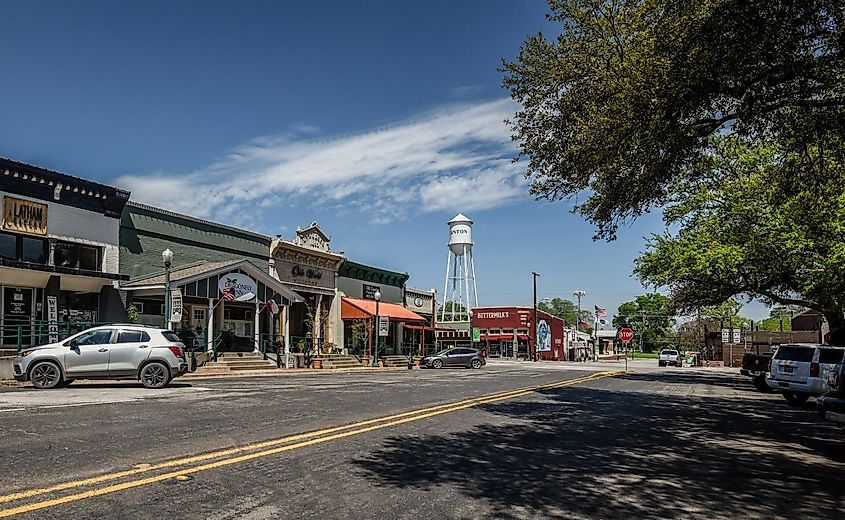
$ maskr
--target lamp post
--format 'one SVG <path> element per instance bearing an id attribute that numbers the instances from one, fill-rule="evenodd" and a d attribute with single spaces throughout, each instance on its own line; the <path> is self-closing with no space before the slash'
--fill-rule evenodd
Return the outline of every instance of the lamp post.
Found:
<path id="1" fill-rule="evenodd" d="M 165 296 L 164 323 L 164 329 L 170 329 L 170 320 L 172 312 L 171 307 L 170 280 L 170 272 L 174 254 L 168 247 L 162 253 L 162 258 L 165 268 L 165 277 L 164 286 Z"/>
<path id="2" fill-rule="evenodd" d="M 378 353 L 380 334 L 380 328 L 379 305 L 381 295 L 380 291 L 377 290 L 374 295 L 376 312 L 375 321 L 375 340 L 372 366 L 375 367 L 377 366 L 378 358 Z"/>

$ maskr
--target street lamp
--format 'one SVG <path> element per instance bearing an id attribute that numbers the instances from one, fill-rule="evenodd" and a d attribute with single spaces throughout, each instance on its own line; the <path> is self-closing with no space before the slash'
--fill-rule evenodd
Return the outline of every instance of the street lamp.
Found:
<path id="1" fill-rule="evenodd" d="M 162 252 L 162 258 L 165 268 L 165 279 L 164 284 L 165 298 L 164 321 L 164 329 L 170 329 L 171 305 L 170 282 L 170 274 L 174 253 L 168 248 Z"/>
<path id="2" fill-rule="evenodd" d="M 375 326 L 376 332 L 372 366 L 375 367 L 377 366 L 378 358 L 378 353 L 380 334 L 379 304 L 381 297 L 381 293 L 377 290 L 374 295 L 374 297 L 376 304 L 375 309 L 376 307 Z"/>

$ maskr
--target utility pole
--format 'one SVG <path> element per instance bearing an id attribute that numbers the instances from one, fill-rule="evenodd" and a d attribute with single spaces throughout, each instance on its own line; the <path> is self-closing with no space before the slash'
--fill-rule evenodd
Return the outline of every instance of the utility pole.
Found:
<path id="1" fill-rule="evenodd" d="M 530 343 L 533 343 L 533 360 L 537 361 L 537 322 L 537 279 L 540 275 L 536 272 L 532 272 L 533 284 L 533 319 L 531 335 L 529 337 L 534 339 Z M 529 349 L 530 351 L 531 346 L 529 343 Z M 529 352 L 529 356 L 531 356 L 531 352 Z"/>
<path id="2" fill-rule="evenodd" d="M 581 317 L 580 319 L 581 311 L 581 299 L 587 294 L 586 291 L 581 290 L 577 290 L 572 293 L 577 298 L 577 302 L 578 312 L 576 318 L 576 343 L 580 343 L 580 340 L 577 334 L 580 329 L 580 325 Z"/>

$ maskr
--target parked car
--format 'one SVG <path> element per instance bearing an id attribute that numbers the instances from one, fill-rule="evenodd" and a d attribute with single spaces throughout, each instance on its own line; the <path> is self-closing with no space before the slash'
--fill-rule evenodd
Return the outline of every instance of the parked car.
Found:
<path id="1" fill-rule="evenodd" d="M 816 403 L 817 409 L 823 417 L 828 411 L 840 413 L 845 413 L 845 363 L 840 363 L 830 370 L 827 378 L 828 392 L 817 398 Z"/>
<path id="2" fill-rule="evenodd" d="M 40 389 L 49 389 L 69 385 L 75 378 L 108 379 L 137 379 L 147 388 L 163 388 L 174 378 L 182 375 L 189 369 L 184 355 L 185 346 L 173 331 L 132 324 L 115 324 L 87 329 L 59 342 L 22 350 L 14 360 L 14 378 L 19 381 L 31 381 L 34 387 Z"/>
<path id="3" fill-rule="evenodd" d="M 658 364 L 660 367 L 670 365 L 680 367 L 682 366 L 682 359 L 679 351 L 670 349 L 664 349 L 660 351 L 658 359 Z"/>
<path id="4" fill-rule="evenodd" d="M 774 390 L 766 383 L 769 365 L 775 351 L 766 353 L 756 354 L 751 352 L 743 354 L 742 363 L 741 374 L 752 378 L 754 387 L 760 392 L 769 393 Z"/>
<path id="5" fill-rule="evenodd" d="M 827 376 L 835 365 L 842 362 L 845 348 L 819 344 L 788 344 L 780 346 L 770 362 L 767 384 L 773 389 L 782 391 L 785 399 L 792 404 L 802 404 L 810 397 L 816 397 L 820 396 L 828 391 Z"/>
<path id="6" fill-rule="evenodd" d="M 423 357 L 421 361 L 421 367 L 434 368 L 438 369 L 447 366 L 461 366 L 469 368 L 479 369 L 486 364 L 486 360 L 481 351 L 471 348 L 451 348 L 439 352 L 430 356 Z"/>

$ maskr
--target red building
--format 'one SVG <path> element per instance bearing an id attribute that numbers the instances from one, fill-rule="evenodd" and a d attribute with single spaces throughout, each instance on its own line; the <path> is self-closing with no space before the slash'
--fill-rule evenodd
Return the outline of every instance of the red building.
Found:
<path id="1" fill-rule="evenodd" d="M 533 325 L 534 313 L 533 307 L 477 307 L 473 309 L 471 327 L 480 329 L 480 342 L 475 344 L 474 347 L 485 349 L 490 357 L 511 357 L 530 358 L 536 352 L 542 360 L 565 360 L 564 324 L 563 320 L 542 311 L 537 311 L 538 328 Z"/>

